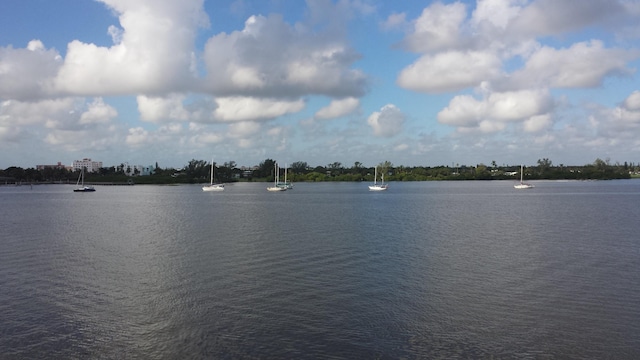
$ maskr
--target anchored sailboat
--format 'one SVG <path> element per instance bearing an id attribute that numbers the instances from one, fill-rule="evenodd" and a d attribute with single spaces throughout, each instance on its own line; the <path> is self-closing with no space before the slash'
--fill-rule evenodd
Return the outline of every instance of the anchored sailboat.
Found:
<path id="1" fill-rule="evenodd" d="M 521 165 L 521 169 L 520 174 L 521 175 L 520 182 L 519 184 L 515 184 L 514 187 L 514 188 L 519 189 L 529 189 L 534 188 L 534 185 L 527 183 L 526 184 L 523 180 L 523 165 Z"/>
<path id="2" fill-rule="evenodd" d="M 376 165 L 374 172 L 374 184 L 368 186 L 370 191 L 383 191 L 388 189 L 388 184 L 384 184 L 384 173 L 381 174 L 381 184 L 377 184 L 377 167 Z"/>
<path id="3" fill-rule="evenodd" d="M 267 190 L 271 192 L 283 191 L 287 191 L 287 187 L 283 186 L 279 186 L 279 167 L 277 163 L 275 165 L 274 181 L 274 185 L 270 187 L 267 187 Z"/>
<path id="4" fill-rule="evenodd" d="M 78 186 L 72 191 L 77 192 L 94 192 L 95 190 L 96 189 L 92 186 L 85 186 L 84 183 L 84 167 L 82 167 L 76 186 Z"/>
<path id="5" fill-rule="evenodd" d="M 202 187 L 202 190 L 207 192 L 214 191 L 223 191 L 224 189 L 224 184 L 214 184 L 214 165 L 213 158 L 211 164 L 210 184 Z"/>
<path id="6" fill-rule="evenodd" d="M 279 187 L 282 187 L 288 190 L 291 189 L 293 189 L 293 184 L 289 181 L 287 179 L 287 175 L 288 171 L 287 164 L 285 164 L 284 173 L 284 182 L 282 182 L 278 181 L 276 185 Z"/>

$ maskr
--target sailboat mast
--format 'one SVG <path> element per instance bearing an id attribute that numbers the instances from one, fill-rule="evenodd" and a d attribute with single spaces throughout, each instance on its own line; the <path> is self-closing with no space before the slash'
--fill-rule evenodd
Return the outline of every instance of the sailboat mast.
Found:
<path id="1" fill-rule="evenodd" d="M 211 174 L 210 185 L 213 185 L 214 173 L 214 164 L 213 159 L 212 157 L 211 168 Z"/>
<path id="2" fill-rule="evenodd" d="M 374 185 L 378 184 L 377 183 L 377 166 L 375 166 L 374 169 Z"/>

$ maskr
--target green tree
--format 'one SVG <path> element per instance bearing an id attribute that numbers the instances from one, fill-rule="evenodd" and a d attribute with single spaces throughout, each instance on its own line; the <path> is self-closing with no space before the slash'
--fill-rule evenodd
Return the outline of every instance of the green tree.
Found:
<path id="1" fill-rule="evenodd" d="M 307 172 L 308 165 L 307 162 L 300 161 L 296 161 L 291 164 L 290 168 L 292 173 L 297 174 L 303 174 Z"/>
<path id="2" fill-rule="evenodd" d="M 255 176 L 259 178 L 269 178 L 270 176 L 271 180 L 273 180 L 274 168 L 276 163 L 274 160 L 270 159 L 266 159 L 258 165 L 258 168 L 257 173 Z"/>
<path id="3" fill-rule="evenodd" d="M 8 177 L 13 178 L 17 181 L 21 181 L 25 179 L 25 171 L 24 169 L 20 167 L 13 166 L 6 169 L 5 170 L 5 175 Z"/>
<path id="4" fill-rule="evenodd" d="M 538 165 L 538 173 L 540 177 L 545 178 L 549 178 L 550 176 L 550 170 L 552 166 L 552 161 L 547 158 L 542 158 L 544 159 L 540 159 L 537 161 Z"/>
<path id="5" fill-rule="evenodd" d="M 327 169 L 330 171 L 331 171 L 331 176 L 333 177 L 338 176 L 342 173 L 343 167 L 342 169 L 342 164 L 339 162 L 335 162 L 327 165 Z"/>
<path id="6" fill-rule="evenodd" d="M 199 160 L 191 159 L 185 169 L 186 176 L 188 181 L 192 182 L 195 180 L 201 180 L 206 178 L 209 176 L 210 166 L 206 165 L 208 164 L 206 160 Z"/>

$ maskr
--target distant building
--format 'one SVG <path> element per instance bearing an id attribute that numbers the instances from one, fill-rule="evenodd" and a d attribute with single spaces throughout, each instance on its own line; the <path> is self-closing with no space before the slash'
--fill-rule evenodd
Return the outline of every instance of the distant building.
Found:
<path id="1" fill-rule="evenodd" d="M 152 175 L 155 171 L 155 166 L 151 165 L 147 166 L 139 165 L 130 165 L 127 163 L 123 163 L 122 166 L 123 166 L 122 171 L 128 176 L 147 176 Z"/>
<path id="2" fill-rule="evenodd" d="M 48 168 L 55 169 L 67 169 L 71 168 L 67 166 L 62 164 L 63 163 L 59 162 L 55 165 L 36 165 L 36 169 L 39 170 L 43 170 Z"/>
<path id="3" fill-rule="evenodd" d="M 258 170 L 260 168 L 257 166 L 249 167 L 243 166 L 241 168 L 240 166 L 241 176 L 244 178 L 251 178 L 253 175 L 254 171 Z"/>
<path id="4" fill-rule="evenodd" d="M 100 161 L 93 161 L 89 158 L 85 158 L 82 160 L 74 160 L 73 163 L 73 171 L 77 171 L 83 169 L 81 168 L 86 168 L 87 172 L 95 172 L 99 171 L 100 168 L 102 168 L 102 162 Z"/>

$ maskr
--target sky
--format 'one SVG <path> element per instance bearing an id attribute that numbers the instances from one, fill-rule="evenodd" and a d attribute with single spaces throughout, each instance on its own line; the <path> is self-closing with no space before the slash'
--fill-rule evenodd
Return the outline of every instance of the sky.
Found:
<path id="1" fill-rule="evenodd" d="M 598 160 L 640 163 L 640 0 L 494 0 L 460 1 L 313 0 L 4 0 L 0 14 L 0 170 L 12 166 L 31 167 L 90 158 L 111 167 L 122 163 L 180 168 L 193 159 L 252 166 L 270 158 L 284 164 L 302 160 L 312 167 L 338 163 L 349 168 L 357 162 L 370 167 L 388 160 L 395 166 L 514 165 L 535 165 L 539 159 L 550 159 L 554 165 L 586 165 Z"/>

